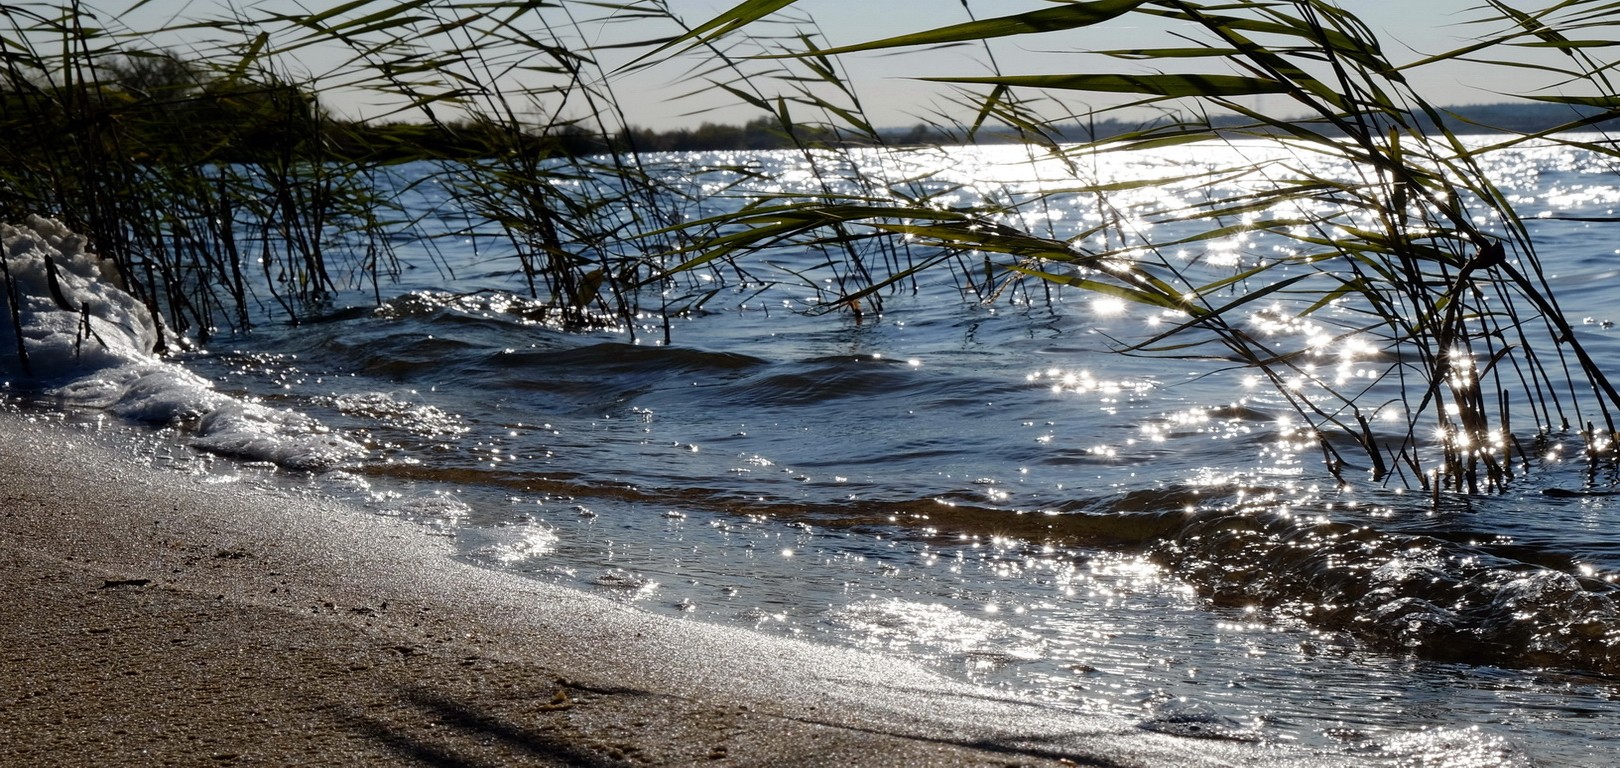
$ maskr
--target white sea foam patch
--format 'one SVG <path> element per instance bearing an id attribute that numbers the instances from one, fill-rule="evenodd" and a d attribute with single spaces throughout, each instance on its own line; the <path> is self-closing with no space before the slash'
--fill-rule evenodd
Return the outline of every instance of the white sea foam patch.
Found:
<path id="1" fill-rule="evenodd" d="M 170 424 L 190 430 L 195 447 L 216 453 L 298 469 L 323 470 L 366 453 L 360 444 L 334 433 L 309 416 L 218 393 L 207 380 L 159 356 L 160 350 L 182 348 L 182 340 L 159 327 L 142 303 L 113 283 L 98 256 L 87 248 L 87 240 L 54 220 L 32 215 L 23 226 L 0 224 L 4 287 L 0 292 L 0 377 L 25 382 L 67 406 L 104 409 L 133 420 Z"/>

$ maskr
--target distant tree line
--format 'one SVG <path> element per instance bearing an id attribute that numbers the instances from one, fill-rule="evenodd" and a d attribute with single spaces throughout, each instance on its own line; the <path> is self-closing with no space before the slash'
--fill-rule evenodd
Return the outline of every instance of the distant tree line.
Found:
<path id="1" fill-rule="evenodd" d="M 908 127 L 881 129 L 874 135 L 843 132 L 824 125 L 796 125 L 786 129 L 773 117 L 760 117 L 741 125 L 706 123 L 697 126 L 660 130 L 648 127 L 629 128 L 608 136 L 576 124 L 556 126 L 529 135 L 532 149 L 581 156 L 610 150 L 648 152 L 773 150 L 803 147 L 865 145 L 912 146 L 1012 143 L 1028 141 L 1027 135 L 1011 129 L 985 127 L 969 134 L 960 128 L 921 124 Z M 444 156 L 473 156 L 513 146 L 512 126 L 475 124 L 467 122 L 432 125 L 418 123 L 374 124 L 347 122 L 334 125 L 334 140 L 352 152 L 379 152 L 393 146 Z M 1450 129 L 1457 134 L 1496 132 L 1536 133 L 1604 113 L 1600 110 L 1553 104 L 1520 103 L 1455 107 L 1449 110 Z M 1143 130 L 1144 123 L 1113 119 L 1096 122 L 1061 124 L 1048 128 L 1047 138 L 1056 141 L 1091 141 Z M 1217 130 L 1275 133 L 1253 128 L 1250 120 L 1232 114 L 1206 118 Z M 1412 115 L 1412 122 L 1428 130 L 1434 122 L 1423 115 Z M 1332 134 L 1331 126 L 1315 126 L 1316 131 Z"/>
<path id="2" fill-rule="evenodd" d="M 96 72 L 72 79 L 75 85 L 43 85 L 11 79 L 0 92 L 0 122 L 28 130 L 11 134 L 10 142 L 38 142 L 40 151 L 60 151 L 59 139 L 67 136 L 114 144 L 106 149 L 153 162 L 259 162 L 326 157 L 366 158 L 375 162 L 486 157 L 512 153 L 580 156 L 610 151 L 645 152 L 755 150 L 854 144 L 923 145 L 1016 142 L 1029 138 L 1012 130 L 985 128 L 968 135 L 954 129 L 922 124 L 857 136 L 819 125 L 784 126 L 773 117 L 762 117 L 738 126 L 712 123 L 663 130 L 634 126 L 608 135 L 575 122 L 542 126 L 478 119 L 436 122 L 395 122 L 337 119 L 325 111 L 310 90 L 260 73 L 210 72 L 167 52 L 129 55 L 100 63 Z M 1525 103 L 1454 108 L 1454 131 L 1506 130 L 1532 134 L 1584 116 L 1572 106 Z M 1115 120 L 1049 125 L 1047 138 L 1056 141 L 1089 141 L 1143 129 L 1143 124 Z M 1205 117 L 1215 128 L 1242 131 L 1250 121 L 1236 116 Z M 1414 115 L 1414 122 L 1430 127 L 1429 120 Z"/>

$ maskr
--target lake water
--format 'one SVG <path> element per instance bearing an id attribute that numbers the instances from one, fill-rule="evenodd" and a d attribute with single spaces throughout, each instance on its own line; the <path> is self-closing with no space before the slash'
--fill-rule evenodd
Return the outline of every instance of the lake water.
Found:
<path id="1" fill-rule="evenodd" d="M 1556 431 L 1523 477 L 1501 494 L 1431 496 L 1393 484 L 1334 482 L 1281 397 L 1230 363 L 1119 355 L 1118 345 L 1174 321 L 1169 315 L 1075 291 L 1023 285 L 977 300 L 982 269 L 935 268 L 883 297 L 882 310 L 824 312 L 819 300 L 842 274 L 819 253 L 781 249 L 713 281 L 714 297 L 665 328 L 659 316 L 589 331 L 565 331 L 543 319 L 497 237 L 467 237 L 426 249 L 401 241 L 402 274 L 375 310 L 368 287 L 337 298 L 328 321 L 293 327 L 276 321 L 271 301 L 258 328 L 169 360 L 210 381 L 219 394 L 308 415 L 364 450 L 319 473 L 221 457 L 188 424 L 135 428 L 71 398 L 44 402 L 142 447 L 167 470 L 213 473 L 222 482 L 275 483 L 343 497 L 454 539 L 464 559 L 608 595 L 653 612 L 924 659 L 942 672 L 1077 711 L 1120 713 L 1167 732 L 1288 744 L 1400 765 L 1611 765 L 1620 750 L 1619 501 L 1604 495 L 1547 496 L 1544 490 L 1612 489 L 1615 466 L 1572 459 Z M 1542 217 L 1613 217 L 1620 176 L 1600 157 L 1550 146 L 1504 153 L 1490 170 L 1526 216 L 1563 309 L 1606 370 L 1620 374 L 1616 225 Z M 931 166 L 943 205 L 999 196 L 1032 198 L 1074 184 L 1070 169 L 1029 162 L 1019 149 L 986 147 L 865 158 L 896 178 Z M 822 184 L 793 153 L 666 156 L 696 187 L 728 190 L 685 213 L 700 216 L 744 191 L 783 192 Z M 1271 149 L 1254 145 L 1099 157 L 1085 174 L 1106 181 L 1254 163 Z M 1057 194 L 1025 207 L 1024 225 L 1068 237 L 1110 216 L 1094 195 Z M 1114 193 L 1107 202 L 1144 244 L 1183 237 L 1144 214 L 1183 193 L 1169 186 Z M 1206 269 L 1236 271 L 1273 245 L 1239 233 L 1188 258 Z M 443 192 L 428 184 L 407 198 L 428 229 L 462 225 Z"/>

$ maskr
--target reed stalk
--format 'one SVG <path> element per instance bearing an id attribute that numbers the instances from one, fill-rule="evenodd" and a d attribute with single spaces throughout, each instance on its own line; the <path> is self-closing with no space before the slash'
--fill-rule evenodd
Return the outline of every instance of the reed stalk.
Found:
<path id="1" fill-rule="evenodd" d="M 813 59 L 1040 36 L 1031 46 L 1058 46 L 1066 33 L 1149 20 L 1164 26 L 1175 45 L 1126 51 L 1075 47 L 1076 54 L 1149 66 L 1053 74 L 962 74 L 918 78 L 961 87 L 962 101 L 1029 138 L 1061 133 L 1017 106 L 1032 94 L 1084 102 L 1087 117 L 1111 117 L 1152 107 L 1175 117 L 1120 134 L 1071 144 L 1041 141 L 1075 166 L 1100 153 L 1258 139 L 1295 154 L 1342 160 L 1344 177 L 1311 176 L 1283 157 L 1254 168 L 1266 181 L 1260 190 L 1232 193 L 1227 182 L 1236 169 L 1207 169 L 1201 177 L 1158 180 L 1205 194 L 1193 209 L 1150 211 L 1158 223 L 1205 223 L 1201 234 L 1171 243 L 1095 248 L 1097 230 L 1060 238 L 1021 229 L 1014 211 L 990 207 L 951 210 L 868 199 L 785 202 L 745 216 L 750 229 L 702 243 L 690 264 L 745 256 L 748 251 L 855 225 L 946 251 L 996 256 L 991 270 L 1082 288 L 1180 314 L 1184 319 L 1162 333 L 1122 345 L 1124 352 L 1226 358 L 1258 372 L 1306 420 L 1335 476 L 1362 471 L 1372 478 L 1475 492 L 1501 488 L 1514 475 L 1516 437 L 1507 430 L 1511 408 L 1528 408 L 1537 424 L 1569 429 L 1568 407 L 1587 434 L 1589 451 L 1605 450 L 1620 397 L 1564 318 L 1537 262 L 1533 236 L 1484 168 L 1489 153 L 1529 137 L 1479 147 L 1459 138 L 1455 122 L 1408 83 L 1415 69 L 1455 60 L 1514 67 L 1511 48 L 1537 45 L 1566 55 L 1565 66 L 1542 65 L 1566 81 L 1596 85 L 1594 97 L 1540 97 L 1590 108 L 1569 127 L 1587 127 L 1614 116 L 1615 95 L 1594 39 L 1614 34 L 1603 3 L 1567 2 L 1529 13 L 1492 1 L 1477 23 L 1493 28 L 1474 45 L 1402 65 L 1388 58 L 1379 39 L 1354 14 L 1330 2 L 1199 3 L 1176 0 L 1101 0 L 1061 3 L 1024 13 L 966 21 L 855 45 L 806 49 L 790 55 Z M 1335 339 L 1371 338 L 1381 369 L 1374 382 L 1348 388 L 1319 374 L 1311 341 L 1265 338 L 1253 331 L 1257 322 L 1331 327 Z M 1291 244 L 1280 257 L 1251 254 L 1239 272 L 1219 275 L 1187 267 L 1165 249 L 1209 246 L 1240 231 Z M 710 45 L 792 2 L 743 2 L 665 47 Z M 1254 107 L 1256 97 L 1285 101 L 1302 114 L 1285 118 Z M 1368 400 L 1368 392 L 1394 382 L 1395 401 Z"/>

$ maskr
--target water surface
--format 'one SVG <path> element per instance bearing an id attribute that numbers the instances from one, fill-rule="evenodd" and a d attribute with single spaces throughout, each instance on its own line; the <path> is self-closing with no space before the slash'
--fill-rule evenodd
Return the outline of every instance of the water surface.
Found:
<path id="1" fill-rule="evenodd" d="M 886 296 L 880 313 L 825 312 L 823 254 L 781 252 L 769 279 L 720 281 L 703 311 L 674 319 L 665 344 L 662 318 L 572 332 L 547 322 L 492 242 L 475 237 L 428 252 L 401 247 L 408 268 L 377 310 L 361 289 L 335 301 L 329 321 L 299 326 L 267 321 L 248 334 L 222 337 L 179 361 L 226 393 L 306 414 L 365 447 L 365 455 L 318 474 L 228 460 L 188 448 L 182 427 L 137 437 L 163 466 L 239 482 L 277 482 L 344 496 L 454 539 L 463 558 L 630 601 L 648 611 L 921 658 L 947 673 L 1079 711 L 1125 713 L 1152 730 L 1287 744 L 1409 765 L 1607 765 L 1620 750 L 1620 620 L 1613 583 L 1620 570 L 1620 510 L 1608 495 L 1547 496 L 1543 491 L 1613 487 L 1614 466 L 1586 464 L 1556 430 L 1535 450 L 1530 475 L 1501 494 L 1433 498 L 1392 484 L 1335 482 L 1283 399 L 1230 362 L 1118 355 L 1118 345 L 1174 318 L 1072 290 L 1007 289 L 980 303 L 960 270 L 938 269 Z M 1566 312 L 1607 371 L 1620 371 L 1620 342 L 1611 326 L 1616 249 L 1599 224 L 1534 219 L 1535 215 L 1612 216 L 1620 180 L 1595 158 L 1549 147 L 1499 159 L 1500 182 L 1520 200 Z M 1063 184 L 1067 169 L 1029 163 L 1018 149 L 955 150 L 940 199 L 1040 193 Z M 1105 180 L 1253 163 L 1271 149 L 1244 147 L 1110 157 L 1092 171 Z M 783 186 L 809 179 L 792 153 L 670 156 L 696 184 L 736 190 L 730 165 L 755 165 Z M 1027 209 L 1030 222 L 1063 237 L 1100 220 L 1095 197 L 1058 195 Z M 1243 236 L 1196 255 L 1203 268 L 1233 270 L 1270 246 Z M 1125 212 L 1175 204 L 1181 191 L 1167 187 L 1123 193 L 1109 204 Z M 941 159 L 932 151 L 868 160 L 899 177 Z M 449 228 L 457 217 L 428 186 L 414 204 Z M 1343 356 L 1344 376 L 1360 376 L 1372 357 Z M 1141 242 L 1177 237 L 1141 221 Z M 74 419 L 111 427 L 101 414 L 79 412 Z"/>

